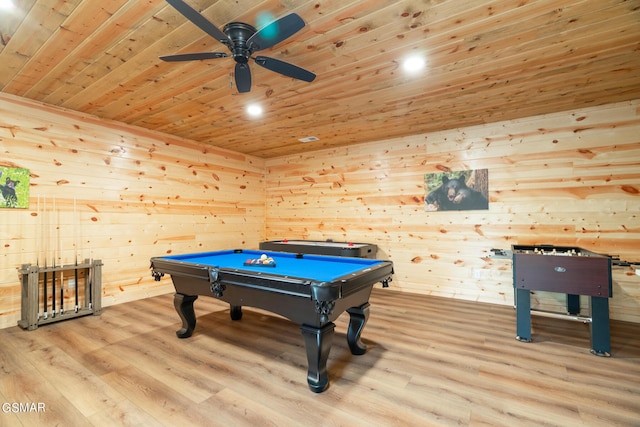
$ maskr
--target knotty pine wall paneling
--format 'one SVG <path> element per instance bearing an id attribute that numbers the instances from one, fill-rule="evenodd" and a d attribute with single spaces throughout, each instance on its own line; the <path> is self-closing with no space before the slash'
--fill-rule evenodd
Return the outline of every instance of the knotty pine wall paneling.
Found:
<path id="1" fill-rule="evenodd" d="M 264 160 L 92 117 L 3 94 L 0 98 L 0 163 L 4 166 L 27 168 L 31 174 L 30 208 L 26 209 L 0 209 L 0 241 L 2 245 L 0 272 L 0 327 L 14 326 L 20 316 L 20 284 L 17 268 L 24 263 L 52 263 L 55 251 L 56 263 L 71 264 L 77 257 L 103 260 L 103 302 L 105 306 L 172 291 L 171 279 L 166 277 L 160 282 L 154 282 L 149 272 L 149 257 L 239 247 L 255 247 L 264 237 Z"/>
<path id="2" fill-rule="evenodd" d="M 328 239 L 376 243 L 379 248 L 378 257 L 393 260 L 395 269 L 394 289 L 416 293 L 502 304 L 513 304 L 511 261 L 491 258 L 491 248 L 509 249 L 512 244 L 546 244 L 578 246 L 597 252 L 615 255 L 629 261 L 640 261 L 640 100 L 580 110 L 439 132 L 299 155 L 278 157 L 267 161 L 267 239 Z M 424 212 L 423 174 L 446 170 L 481 169 L 489 169 L 490 210 L 451 212 Z M 640 323 L 640 279 L 630 267 L 615 267 L 611 318 Z M 560 295 L 537 292 L 531 301 L 540 309 L 562 310 L 565 301 Z M 342 128 L 348 133 L 348 122 Z"/>

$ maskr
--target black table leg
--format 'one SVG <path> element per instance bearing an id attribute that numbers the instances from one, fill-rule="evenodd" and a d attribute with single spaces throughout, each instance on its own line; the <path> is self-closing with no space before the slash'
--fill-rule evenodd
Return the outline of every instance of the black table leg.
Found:
<path id="1" fill-rule="evenodd" d="M 306 325 L 302 325 L 301 329 L 305 344 L 308 363 L 308 372 L 307 379 L 310 389 L 314 392 L 319 393 L 325 390 L 328 386 L 329 382 L 327 370 L 326 366 L 333 339 L 335 324 L 330 322 L 319 328 Z"/>
<path id="2" fill-rule="evenodd" d="M 360 339 L 362 331 L 369 317 L 369 309 L 370 305 L 368 302 L 358 307 L 353 307 L 346 310 L 350 316 L 350 320 L 347 333 L 347 341 L 352 354 L 357 355 L 363 355 L 366 351 L 367 347 Z"/>
<path id="3" fill-rule="evenodd" d="M 194 302 L 199 296 L 184 295 L 177 292 L 174 296 L 174 306 L 178 314 L 182 321 L 182 328 L 175 332 L 179 338 L 186 338 L 191 336 L 196 324 L 196 318 L 194 310 Z"/>
<path id="4" fill-rule="evenodd" d="M 577 315 L 579 314 L 581 310 L 580 303 L 580 297 L 581 296 L 577 295 L 568 294 L 566 298 L 567 312 L 572 315 Z"/>
<path id="5" fill-rule="evenodd" d="M 241 319 L 243 314 L 242 310 L 242 306 L 240 306 L 230 305 L 230 316 L 232 320 L 239 320 Z"/>
<path id="6" fill-rule="evenodd" d="M 610 338 L 609 313 L 608 297 L 594 297 L 590 297 L 592 323 L 591 324 L 591 353 L 598 356 L 609 357 L 611 349 Z"/>
<path id="7" fill-rule="evenodd" d="M 521 289 L 519 288 L 515 290 L 516 294 L 516 312 L 517 334 L 516 339 L 525 342 L 531 342 L 531 315 L 530 292 L 528 289 Z"/>

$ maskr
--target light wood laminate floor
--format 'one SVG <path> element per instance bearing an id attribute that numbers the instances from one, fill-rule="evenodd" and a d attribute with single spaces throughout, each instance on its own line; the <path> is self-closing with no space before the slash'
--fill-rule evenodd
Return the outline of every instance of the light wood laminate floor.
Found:
<path id="1" fill-rule="evenodd" d="M 104 308 L 101 315 L 74 319 L 26 331 L 16 327 L 0 330 L 0 426 L 404 426 L 415 425 L 452 426 L 640 426 L 640 324 L 611 321 L 612 357 L 604 358 L 589 354 L 589 328 L 587 324 L 533 316 L 533 343 L 515 341 L 515 310 L 510 307 L 407 294 L 375 287 L 371 300 L 371 315 L 362 335 L 369 351 L 361 356 L 352 356 L 346 343 L 347 313 L 339 317 L 328 366 L 331 387 L 320 395 L 310 391 L 306 383 L 306 354 L 299 326 L 268 312 L 246 308 L 241 322 L 230 321 L 228 306 L 212 298 L 199 297 L 195 304 L 198 323 L 193 337 L 179 340 L 174 333 L 180 325 L 171 294 Z M 40 404 L 45 410 L 28 412 L 12 410 L 16 403 Z"/>

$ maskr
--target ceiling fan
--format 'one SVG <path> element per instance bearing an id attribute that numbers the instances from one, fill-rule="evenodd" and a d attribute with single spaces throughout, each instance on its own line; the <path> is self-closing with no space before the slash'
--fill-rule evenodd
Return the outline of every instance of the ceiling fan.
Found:
<path id="1" fill-rule="evenodd" d="M 189 53 L 164 56 L 159 57 L 162 61 L 175 62 L 221 58 L 231 56 L 235 61 L 235 82 L 239 93 L 250 92 L 252 80 L 248 60 L 253 59 L 255 63 L 267 69 L 295 79 L 311 82 L 316 78 L 315 74 L 297 66 L 280 60 L 264 56 L 251 56 L 256 52 L 269 48 L 285 40 L 303 28 L 305 24 L 301 17 L 293 12 L 271 23 L 259 30 L 248 24 L 240 22 L 232 22 L 225 25 L 222 31 L 193 8 L 181 0 L 165 0 L 185 17 L 205 32 L 228 48 L 232 53 L 212 52 Z"/>

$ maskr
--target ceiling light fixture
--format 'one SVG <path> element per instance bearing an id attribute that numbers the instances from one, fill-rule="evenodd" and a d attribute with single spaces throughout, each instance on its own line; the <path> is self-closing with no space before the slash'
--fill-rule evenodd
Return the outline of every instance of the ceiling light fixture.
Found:
<path id="1" fill-rule="evenodd" d="M 250 116 L 254 117 L 258 117 L 262 115 L 263 111 L 262 107 L 257 104 L 252 104 L 247 107 L 247 112 Z"/>
<path id="2" fill-rule="evenodd" d="M 314 136 L 310 136 L 308 137 L 300 138 L 299 141 L 304 143 L 318 141 L 319 139 L 319 138 Z"/>
<path id="3" fill-rule="evenodd" d="M 15 7 L 13 1 L 11 0 L 0 0 L 0 10 L 11 10 Z"/>
<path id="4" fill-rule="evenodd" d="M 415 73 L 421 70 L 425 67 L 426 63 L 424 57 L 417 55 L 413 55 L 406 58 L 403 62 L 403 68 L 406 72 L 411 73 Z"/>

